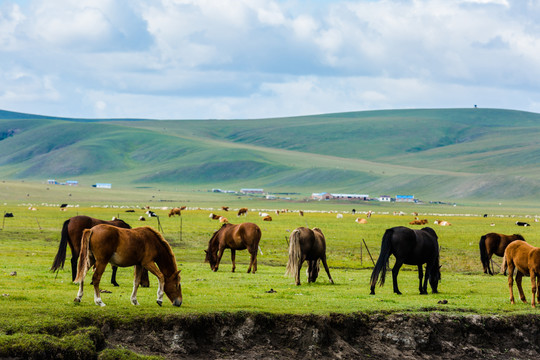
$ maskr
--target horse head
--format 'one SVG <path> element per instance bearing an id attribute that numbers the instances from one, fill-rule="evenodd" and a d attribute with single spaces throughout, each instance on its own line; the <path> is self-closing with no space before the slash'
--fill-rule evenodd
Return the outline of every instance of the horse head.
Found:
<path id="1" fill-rule="evenodd" d="M 213 271 L 217 271 L 218 255 L 217 255 L 219 247 L 219 236 L 218 236 L 220 232 L 225 226 L 224 224 L 219 230 L 215 231 L 210 240 L 209 241 L 208 248 L 209 249 L 205 250 L 206 255 L 205 262 L 209 263 L 211 268 Z"/>
<path id="2" fill-rule="evenodd" d="M 320 268 L 320 259 L 317 259 L 314 263 L 310 270 L 308 266 L 308 268 L 307 272 L 308 278 L 308 282 L 315 282 L 318 276 Z"/>
<path id="3" fill-rule="evenodd" d="M 171 302 L 175 306 L 181 306 L 182 302 L 181 280 L 180 275 L 180 270 L 176 270 L 171 276 L 165 277 L 164 291 L 167 296 Z"/>
<path id="4" fill-rule="evenodd" d="M 437 290 L 439 281 L 441 281 L 441 274 L 440 270 L 442 266 L 438 265 L 438 262 L 435 267 L 434 265 L 429 275 L 429 282 L 432 289 L 432 293 L 436 293 L 439 291 Z"/>

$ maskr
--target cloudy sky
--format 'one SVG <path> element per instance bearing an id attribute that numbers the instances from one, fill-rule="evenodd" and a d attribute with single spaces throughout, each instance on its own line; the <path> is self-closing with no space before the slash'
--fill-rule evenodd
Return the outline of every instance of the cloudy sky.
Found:
<path id="1" fill-rule="evenodd" d="M 380 109 L 418 108 L 492 107 L 540 112 L 540 0 L 364 0 L 356 1 L 296 0 L 290 1 L 264 0 L 0 0 L 0 109 L 46 115 L 74 117 L 127 117 L 160 119 L 259 118 Z"/>

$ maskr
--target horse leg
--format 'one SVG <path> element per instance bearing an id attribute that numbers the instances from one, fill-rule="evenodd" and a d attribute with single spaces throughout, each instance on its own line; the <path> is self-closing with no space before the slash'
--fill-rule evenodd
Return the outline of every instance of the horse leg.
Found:
<path id="1" fill-rule="evenodd" d="M 333 284 L 334 284 L 334 282 L 330 274 L 328 264 L 327 266 L 326 257 L 324 256 L 320 258 L 322 262 L 326 272 L 329 278 L 330 283 Z"/>
<path id="2" fill-rule="evenodd" d="M 532 289 L 532 298 L 531 305 L 534 309 L 536 306 L 536 293 L 537 289 L 536 278 L 536 274 L 531 269 L 530 274 Z"/>
<path id="3" fill-rule="evenodd" d="M 426 266 L 426 274 L 424 282 L 422 284 L 422 280 L 424 279 L 423 269 L 423 265 L 421 264 L 419 265 L 418 266 L 418 270 L 419 286 L 419 290 L 420 294 L 427 294 L 427 279 L 428 269 Z"/>
<path id="4" fill-rule="evenodd" d="M 296 285 L 300 285 L 300 274 L 302 265 L 304 260 L 302 259 L 300 259 L 299 262 L 297 269 L 297 271 L 295 275 L 295 281 Z"/>
<path id="5" fill-rule="evenodd" d="M 99 286 L 102 275 L 106 267 L 107 263 L 102 263 L 96 262 L 95 266 L 95 270 L 92 278 L 92 282 L 94 287 L 94 300 L 95 304 L 101 306 L 105 306 L 106 304 L 102 301 Z"/>
<path id="6" fill-rule="evenodd" d="M 257 250 L 255 247 L 250 253 L 250 264 L 248 270 L 248 274 L 252 269 L 252 273 L 255 274 L 257 270 Z"/>
<path id="7" fill-rule="evenodd" d="M 236 250 L 232 249 L 231 250 L 232 269 L 232 272 L 235 272 L 235 268 L 236 268 L 235 264 L 235 260 Z M 248 271 L 249 273 L 249 270 Z"/>
<path id="8" fill-rule="evenodd" d="M 312 278 L 313 267 L 315 266 L 315 261 L 311 260 L 309 260 L 307 261 L 308 265 L 307 273 L 308 279 L 308 283 L 314 282 Z"/>
<path id="9" fill-rule="evenodd" d="M 135 265 L 134 270 L 134 275 L 133 290 L 131 296 L 131 303 L 134 305 L 139 305 L 139 304 L 136 297 L 137 295 L 137 290 L 140 283 L 143 270 L 142 266 L 138 265 Z"/>
<path id="10" fill-rule="evenodd" d="M 148 270 L 144 268 L 142 268 L 142 273 L 140 282 L 140 286 L 146 288 L 150 287 L 149 277 L 148 272 Z"/>
<path id="11" fill-rule="evenodd" d="M 494 275 L 494 271 L 492 269 L 494 268 L 493 263 L 492 254 L 488 254 L 488 263 L 487 265 L 488 271 L 490 275 Z"/>
<path id="12" fill-rule="evenodd" d="M 520 300 L 521 298 L 522 302 L 527 303 L 526 298 L 526 297 L 523 290 L 522 283 L 523 274 L 519 272 L 516 275 L 516 282 L 520 295 Z"/>
<path id="13" fill-rule="evenodd" d="M 213 270 L 215 272 L 217 272 L 219 267 L 220 262 L 222 258 L 225 249 L 224 247 L 222 248 L 220 247 L 219 249 L 217 261 L 215 266 Z"/>
<path id="14" fill-rule="evenodd" d="M 522 301 L 522 302 L 526 303 L 527 302 L 526 299 L 524 292 L 523 293 L 522 280 L 523 275 L 522 273 L 518 271 L 516 274 L 516 282 L 518 290 L 519 290 L 520 298 Z"/>
<path id="15" fill-rule="evenodd" d="M 164 285 L 165 281 L 164 276 L 159 269 L 153 262 L 148 262 L 150 263 L 143 264 L 143 267 L 153 274 L 158 278 L 158 282 L 157 299 L 156 301 L 159 306 L 162 306 L 164 291 Z"/>
<path id="16" fill-rule="evenodd" d="M 116 281 L 116 275 L 118 267 L 113 265 L 112 264 L 112 269 L 111 284 L 112 284 L 116 287 L 120 286 L 119 285 Z"/>
<path id="17" fill-rule="evenodd" d="M 403 294 L 399 291 L 398 286 L 397 280 L 398 274 L 400 269 L 403 264 L 403 260 L 400 260 L 396 259 L 396 262 L 392 270 L 393 286 L 393 292 L 399 295 Z"/>
<path id="18" fill-rule="evenodd" d="M 513 263 L 509 262 L 508 265 L 508 283 L 510 295 L 510 300 L 511 304 L 515 304 L 515 301 L 513 291 L 513 277 L 514 267 Z"/>
<path id="19" fill-rule="evenodd" d="M 79 284 L 79 289 L 76 298 L 75 297 L 74 302 L 81 302 L 81 299 L 83 295 L 84 280 L 85 279 L 81 280 Z"/>

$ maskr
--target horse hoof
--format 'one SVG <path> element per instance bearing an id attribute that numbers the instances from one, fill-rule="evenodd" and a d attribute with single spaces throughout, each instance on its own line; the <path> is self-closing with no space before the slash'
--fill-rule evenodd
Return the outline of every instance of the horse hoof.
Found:
<path id="1" fill-rule="evenodd" d="M 111 283 L 114 285 L 112 286 L 119 287 L 119 284 L 115 282 L 116 283 Z"/>
<path id="2" fill-rule="evenodd" d="M 138 306 L 139 305 L 138 301 L 137 302 L 136 300 L 131 302 L 132 304 L 133 305 Z"/>
<path id="3" fill-rule="evenodd" d="M 74 302 L 79 303 L 81 302 L 81 299 L 80 298 L 76 298 L 75 297 Z"/>
<path id="4" fill-rule="evenodd" d="M 157 300 L 156 302 L 161 308 L 162 304 L 162 301 L 161 300 Z"/>

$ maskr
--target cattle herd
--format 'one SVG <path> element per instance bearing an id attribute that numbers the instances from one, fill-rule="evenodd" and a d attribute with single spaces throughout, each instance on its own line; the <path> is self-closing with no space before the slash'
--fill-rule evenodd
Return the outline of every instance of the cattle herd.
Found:
<path id="1" fill-rule="evenodd" d="M 371 294 L 375 294 L 375 284 L 383 285 L 389 257 L 393 255 L 396 261 L 392 269 L 392 277 L 395 294 L 401 294 L 396 283 L 400 267 L 404 264 L 417 266 L 419 274 L 419 289 L 421 294 L 426 294 L 428 282 L 433 293 L 437 293 L 437 285 L 440 280 L 439 249 L 436 232 L 430 227 L 415 229 L 399 226 L 387 230 L 383 236 L 379 258 L 371 275 Z M 501 272 L 508 273 L 508 281 L 511 303 L 514 303 L 513 287 L 514 276 L 521 301 L 526 302 L 522 286 L 522 278 L 527 275 L 531 280 L 532 298 L 531 305 L 535 307 L 537 299 L 540 303 L 540 249 L 527 244 L 521 234 L 507 235 L 495 233 L 489 233 L 482 236 L 479 243 L 481 261 L 484 268 L 484 273 L 493 275 L 492 255 L 503 257 Z M 92 236 L 100 223 L 100 234 L 108 234 L 109 242 L 115 242 L 119 248 L 107 249 L 112 254 L 124 250 L 125 238 L 133 236 L 140 241 L 142 234 L 133 235 L 130 226 L 119 220 L 105 221 L 82 216 L 77 216 L 66 221 L 62 233 L 62 240 L 51 270 L 56 271 L 63 267 L 68 243 L 72 251 L 72 275 L 75 280 L 78 261 L 83 261 L 85 265 L 79 264 L 79 273 L 103 259 L 97 259 L 94 253 L 98 247 L 97 238 Z M 251 259 L 248 272 L 257 270 L 257 252 L 261 251 L 259 245 L 261 231 L 257 225 L 252 223 L 230 224 L 226 217 L 210 212 L 209 217 L 222 223 L 222 227 L 211 236 L 205 260 L 210 263 L 211 269 L 216 272 L 225 249 L 230 249 L 233 268 L 235 272 L 235 250 L 248 249 Z M 291 232 L 289 239 L 289 258 L 287 264 L 287 273 L 295 278 L 295 283 L 300 286 L 300 270 L 303 263 L 307 262 L 308 283 L 316 281 L 319 271 L 319 264 L 322 262 L 331 284 L 334 284 L 326 260 L 326 242 L 322 229 L 299 227 Z M 118 266 L 135 266 L 137 270 L 134 284 L 148 283 L 146 269 L 159 278 L 158 305 L 165 291 L 170 298 L 173 304 L 179 306 L 181 302 L 180 277 L 175 281 L 163 275 L 165 265 L 156 265 L 158 258 L 163 258 L 158 246 L 150 253 L 144 254 L 145 263 L 138 259 L 125 264 L 118 260 L 118 255 L 111 255 L 106 261 L 112 264 L 114 269 Z M 152 229 L 143 241 L 165 242 L 167 241 Z M 168 217 L 179 216 L 186 206 L 171 208 Z M 429 221 L 416 217 L 408 225 L 426 225 Z M 273 221 L 269 212 L 258 212 L 263 221 Z M 452 226 L 447 220 L 437 220 L 433 223 L 440 226 Z M 247 216 L 248 208 L 240 208 L 236 217 Z M 104 305 L 99 297 L 99 289 L 95 289 L 95 304 Z M 93 282 L 98 284 L 104 266 L 100 264 L 100 273 L 97 279 L 94 274 Z M 367 218 L 355 218 L 358 224 L 367 224 Z M 119 226 L 128 229 L 102 231 L 104 226 L 116 229 Z M 147 216 L 157 217 L 156 213 L 147 208 Z M 177 282 L 177 292 L 172 290 L 170 281 Z M 82 294 L 82 280 L 81 286 L 76 300 L 80 301 Z M 531 226 L 524 222 L 515 222 L 519 226 Z M 230 207 L 223 206 L 220 210 L 228 212 Z M 174 265 L 169 272 L 179 273 Z M 289 210 L 275 210 L 276 215 Z M 81 247 L 81 237 L 85 237 L 85 244 Z M 132 303 L 138 304 L 133 294 Z M 337 219 L 342 218 L 343 214 L 337 214 Z M 10 212 L 3 217 L 13 216 Z M 99 244 L 108 242 L 101 239 Z M 114 275 L 112 281 L 117 286 Z M 366 217 L 371 217 L 371 210 Z M 86 257 L 82 257 L 83 250 Z M 300 211 L 300 216 L 305 215 Z"/>

